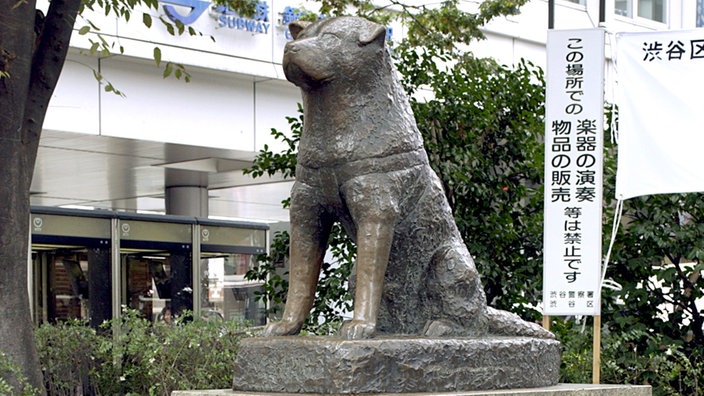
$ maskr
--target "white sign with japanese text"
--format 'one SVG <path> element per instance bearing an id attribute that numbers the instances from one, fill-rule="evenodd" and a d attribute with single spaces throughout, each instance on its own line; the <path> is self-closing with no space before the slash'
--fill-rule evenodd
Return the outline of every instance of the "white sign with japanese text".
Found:
<path id="1" fill-rule="evenodd" d="M 651 194 L 696 192 L 704 191 L 704 162 L 701 158 L 704 145 L 704 134 L 702 130 L 702 96 L 704 92 L 704 29 L 639 33 L 622 33 L 617 35 L 616 67 L 619 81 L 616 101 L 619 106 L 619 146 L 616 191 L 617 198 L 624 199 Z"/>
<path id="2" fill-rule="evenodd" d="M 583 30 L 552 30 L 548 31 L 546 96 L 544 252 L 543 289 L 544 315 L 600 315 L 601 229 L 602 219 L 603 177 L 604 40 L 605 33 L 602 29 Z"/>

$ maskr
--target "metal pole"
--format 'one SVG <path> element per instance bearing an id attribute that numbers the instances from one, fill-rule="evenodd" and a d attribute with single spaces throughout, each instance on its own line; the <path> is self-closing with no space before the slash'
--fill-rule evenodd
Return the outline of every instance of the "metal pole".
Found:
<path id="1" fill-rule="evenodd" d="M 553 29 L 554 27 L 554 20 L 555 4 L 554 0 L 548 0 L 548 29 Z"/>
<path id="2" fill-rule="evenodd" d="M 604 23 L 605 23 L 606 15 L 606 0 L 600 0 L 599 11 L 599 21 L 600 25 Z"/>
<path id="3" fill-rule="evenodd" d="M 120 221 L 116 218 L 111 218 L 111 265 L 112 287 L 111 293 L 112 297 L 112 309 L 113 329 L 115 332 L 117 328 L 116 324 L 118 323 L 121 316 L 121 294 L 122 280 L 120 246 Z"/>
<path id="4" fill-rule="evenodd" d="M 201 228 L 200 224 L 194 224 L 192 227 L 192 296 L 193 301 L 192 304 L 194 318 L 201 319 L 201 297 L 203 292 L 202 288 L 201 275 Z"/>
<path id="5" fill-rule="evenodd" d="M 112 288 L 111 292 L 112 298 L 112 334 L 115 345 L 117 345 L 121 334 L 120 317 L 121 319 L 121 289 L 122 285 L 121 266 L 120 241 L 120 221 L 114 216 L 111 220 L 111 255 L 110 253 L 111 265 Z M 113 353 L 113 364 L 117 367 L 121 367 L 121 361 L 122 357 L 118 352 L 119 348 L 114 348 Z"/>

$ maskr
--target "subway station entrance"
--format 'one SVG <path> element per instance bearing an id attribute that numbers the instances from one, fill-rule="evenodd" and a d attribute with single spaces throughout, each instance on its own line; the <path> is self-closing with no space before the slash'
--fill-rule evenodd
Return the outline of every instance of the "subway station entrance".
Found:
<path id="1" fill-rule="evenodd" d="M 265 324 L 265 305 L 255 298 L 262 283 L 246 281 L 244 274 L 256 264 L 256 255 L 267 252 L 268 226 L 263 223 L 239 222 L 180 216 L 141 214 L 98 210 L 79 210 L 50 207 L 31 207 L 31 249 L 30 274 L 32 304 L 35 323 L 55 322 L 70 319 L 86 320 L 95 328 L 106 320 L 119 317 L 123 308 L 133 309 L 150 321 L 169 321 L 186 310 L 208 320 L 243 320 L 255 325 Z"/>

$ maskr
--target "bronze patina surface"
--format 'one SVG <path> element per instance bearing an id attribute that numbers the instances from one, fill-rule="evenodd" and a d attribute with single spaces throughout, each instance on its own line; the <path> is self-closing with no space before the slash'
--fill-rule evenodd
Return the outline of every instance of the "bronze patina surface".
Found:
<path id="1" fill-rule="evenodd" d="M 334 221 L 340 221 L 357 245 L 353 319 L 342 326 L 341 337 L 348 339 L 365 339 L 377 334 L 408 334 L 432 336 L 474 336 L 487 334 L 514 335 L 552 338 L 552 334 L 511 314 L 488 308 L 477 269 L 459 233 L 439 180 L 429 165 L 419 130 L 385 45 L 386 28 L 362 18 L 341 17 L 321 20 L 315 23 L 295 22 L 289 26 L 294 39 L 286 45 L 283 65 L 287 79 L 301 88 L 305 121 L 299 149 L 295 183 L 291 198 L 290 286 L 282 320 L 266 327 L 265 335 L 292 335 L 298 332 L 311 308 L 328 236 Z"/>
<path id="2" fill-rule="evenodd" d="M 309 25 L 298 21 L 289 26 L 294 39 L 286 45 L 283 65 L 287 78 L 301 88 L 305 123 L 299 146 L 296 180 L 291 197 L 290 285 L 282 320 L 266 325 L 263 338 L 242 340 L 235 365 L 234 389 L 242 391 L 338 394 L 461 391 L 465 390 L 547 386 L 557 384 L 560 361 L 560 344 L 550 332 L 511 313 L 488 307 L 478 271 L 459 233 L 439 180 L 430 166 L 415 120 L 385 45 L 386 28 L 355 16 L 324 19 Z M 351 281 L 354 285 L 354 318 L 343 324 L 338 338 L 289 337 L 299 332 L 311 308 L 330 230 L 334 221 L 340 221 L 357 245 L 357 258 Z"/>

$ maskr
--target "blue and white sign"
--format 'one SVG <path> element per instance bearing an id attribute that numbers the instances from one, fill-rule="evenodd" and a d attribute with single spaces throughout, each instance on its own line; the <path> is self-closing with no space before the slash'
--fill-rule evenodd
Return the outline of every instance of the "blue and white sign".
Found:
<path id="1" fill-rule="evenodd" d="M 167 16 L 174 22 L 180 22 L 185 25 L 189 25 L 195 22 L 207 9 L 210 5 L 210 1 L 196 0 L 162 0 L 163 8 Z M 183 9 L 187 10 L 185 15 L 180 13 L 174 6 L 178 6 Z"/>
<path id="2" fill-rule="evenodd" d="M 260 1 L 255 6 L 255 12 L 252 18 L 246 18 L 239 15 L 236 11 L 225 5 L 211 5 L 210 1 L 198 0 L 162 0 L 163 8 L 168 18 L 175 22 L 179 22 L 185 25 L 190 25 L 195 22 L 210 8 L 210 16 L 217 22 L 217 26 L 221 28 L 224 27 L 235 30 L 240 30 L 255 33 L 268 34 L 270 26 L 270 8 L 266 1 Z M 185 13 L 180 12 L 175 6 L 185 11 Z"/>

